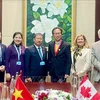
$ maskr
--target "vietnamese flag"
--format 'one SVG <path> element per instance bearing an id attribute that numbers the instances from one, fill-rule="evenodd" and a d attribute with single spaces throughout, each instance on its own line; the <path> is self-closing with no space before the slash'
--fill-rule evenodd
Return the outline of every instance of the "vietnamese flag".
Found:
<path id="1" fill-rule="evenodd" d="M 26 87 L 20 78 L 19 76 L 18 79 L 17 79 L 14 92 L 12 96 L 12 100 L 33 100 L 32 95 L 31 95 Z"/>

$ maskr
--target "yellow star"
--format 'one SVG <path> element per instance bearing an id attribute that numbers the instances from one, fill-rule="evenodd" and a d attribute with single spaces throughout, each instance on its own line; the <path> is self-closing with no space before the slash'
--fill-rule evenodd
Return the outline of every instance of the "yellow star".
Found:
<path id="1" fill-rule="evenodd" d="M 23 90 L 18 91 L 15 87 L 15 92 L 12 94 L 15 96 L 15 100 L 17 100 L 19 98 L 23 98 L 21 94 Z"/>

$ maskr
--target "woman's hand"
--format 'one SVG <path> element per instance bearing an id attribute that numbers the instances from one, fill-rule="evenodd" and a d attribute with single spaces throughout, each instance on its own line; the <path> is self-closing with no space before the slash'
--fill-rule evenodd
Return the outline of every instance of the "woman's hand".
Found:
<path id="1" fill-rule="evenodd" d="M 78 77 L 78 73 L 76 72 L 72 74 L 75 76 Z"/>
<path id="2" fill-rule="evenodd" d="M 78 77 L 79 74 L 78 73 L 74 74 Z"/>

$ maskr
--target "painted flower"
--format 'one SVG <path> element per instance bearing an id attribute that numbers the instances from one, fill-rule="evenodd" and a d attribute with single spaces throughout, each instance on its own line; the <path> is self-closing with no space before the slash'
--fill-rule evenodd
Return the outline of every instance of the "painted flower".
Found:
<path id="1" fill-rule="evenodd" d="M 31 29 L 31 33 L 40 33 L 44 34 L 45 32 L 45 41 L 46 43 L 50 42 L 52 38 L 51 39 L 52 33 L 51 32 L 53 28 L 58 26 L 59 23 L 57 19 L 56 18 L 52 19 L 47 18 L 47 16 L 46 15 L 42 15 L 41 17 L 40 15 L 40 21 L 36 20 L 32 21 L 32 24 L 35 26 Z"/>
<path id="2" fill-rule="evenodd" d="M 50 3 L 50 0 L 30 0 L 31 5 L 33 2 L 34 4 L 34 6 L 32 8 L 33 11 L 37 11 L 40 7 L 41 9 L 43 14 L 44 12 L 45 14 L 45 10 L 47 7 L 48 3 Z"/>
<path id="3" fill-rule="evenodd" d="M 66 10 L 68 7 L 68 6 L 65 2 L 64 4 L 64 0 L 54 0 L 51 2 L 50 3 L 47 7 L 47 9 L 49 12 L 48 13 L 48 17 L 51 17 L 52 15 L 56 15 L 60 14 L 62 18 L 64 14 L 64 13 L 68 11 Z"/>

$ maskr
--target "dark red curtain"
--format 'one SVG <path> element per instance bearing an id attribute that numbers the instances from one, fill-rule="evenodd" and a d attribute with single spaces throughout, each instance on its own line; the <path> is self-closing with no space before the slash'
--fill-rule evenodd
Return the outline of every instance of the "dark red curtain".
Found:
<path id="1" fill-rule="evenodd" d="M 95 11 L 95 41 L 96 41 L 100 40 L 98 39 L 98 35 L 97 32 L 98 34 L 98 29 L 100 29 L 100 0 L 95 0 L 96 4 L 95 2 L 95 8 L 96 6 Z"/>

